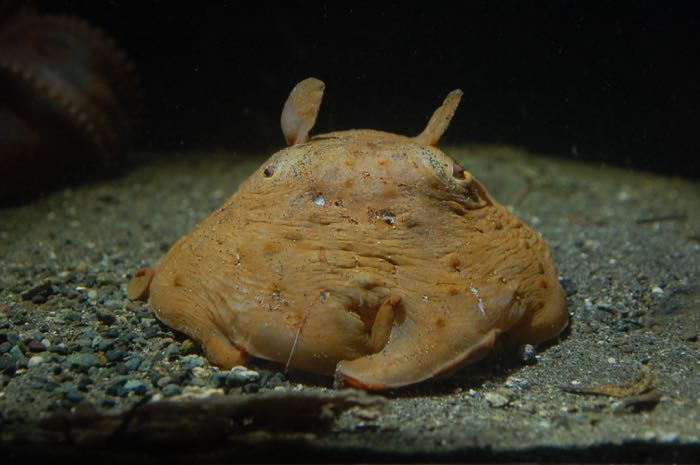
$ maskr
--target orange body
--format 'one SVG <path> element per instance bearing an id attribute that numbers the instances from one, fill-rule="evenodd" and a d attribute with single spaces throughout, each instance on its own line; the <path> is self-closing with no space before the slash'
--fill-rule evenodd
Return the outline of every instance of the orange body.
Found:
<path id="1" fill-rule="evenodd" d="M 246 353 L 313 372 L 334 374 L 341 383 L 372 389 L 397 387 L 423 381 L 480 358 L 504 332 L 517 343 L 537 343 L 557 336 L 567 324 L 566 302 L 550 253 L 541 236 L 507 211 L 490 196 L 481 184 L 449 157 L 433 146 L 446 128 L 462 93 L 451 93 L 420 136 L 413 138 L 370 130 L 342 131 L 308 138 L 323 91 L 323 83 L 312 78 L 299 84 L 292 92 L 283 115 L 283 130 L 291 146 L 271 156 L 223 205 L 173 246 L 150 273 L 140 272 L 133 288 L 150 286 L 150 304 L 159 319 L 203 344 L 210 361 L 225 368 L 244 363 Z M 295 112 L 294 100 L 304 102 L 303 111 Z"/>

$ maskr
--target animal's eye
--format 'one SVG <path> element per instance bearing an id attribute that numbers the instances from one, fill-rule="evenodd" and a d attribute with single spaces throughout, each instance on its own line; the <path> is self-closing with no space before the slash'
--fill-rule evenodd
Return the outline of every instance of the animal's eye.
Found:
<path id="1" fill-rule="evenodd" d="M 458 162 L 453 159 L 452 174 L 453 177 L 457 179 L 465 179 L 465 170 Z"/>

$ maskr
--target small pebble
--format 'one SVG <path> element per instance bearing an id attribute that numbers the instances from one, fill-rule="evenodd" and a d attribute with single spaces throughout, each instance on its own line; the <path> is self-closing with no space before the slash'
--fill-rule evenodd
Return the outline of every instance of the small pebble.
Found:
<path id="1" fill-rule="evenodd" d="M 162 393 L 167 397 L 177 395 L 182 393 L 182 388 L 179 386 L 175 384 L 169 384 L 164 387 L 163 386 Z"/>
<path id="2" fill-rule="evenodd" d="M 570 279 L 562 277 L 559 280 L 560 283 L 568 296 L 572 296 L 576 294 L 578 291 L 576 284 Z"/>
<path id="3" fill-rule="evenodd" d="M 20 295 L 23 300 L 30 300 L 35 303 L 42 303 L 46 301 L 48 297 L 53 294 L 53 286 L 49 281 L 45 281 L 27 290 Z"/>
<path id="4" fill-rule="evenodd" d="M 123 360 L 124 356 L 124 352 L 119 350 L 109 350 L 105 352 L 105 355 L 108 361 L 113 362 L 117 362 Z"/>
<path id="5" fill-rule="evenodd" d="M 54 353 L 62 355 L 66 355 L 70 353 L 70 349 L 66 344 L 61 342 L 62 343 L 55 344 L 50 347 L 50 351 Z"/>
<path id="6" fill-rule="evenodd" d="M 81 352 L 79 353 L 75 353 L 68 356 L 65 363 L 70 367 L 80 369 L 86 371 L 91 367 L 95 367 L 99 366 L 99 359 L 97 355 L 93 352 Z"/>
<path id="7" fill-rule="evenodd" d="M 123 386 L 125 390 L 131 391 L 139 395 L 143 395 L 147 393 L 148 390 L 146 385 L 139 381 L 133 380 L 129 380 Z"/>
<path id="8" fill-rule="evenodd" d="M 13 357 L 16 360 L 20 358 L 24 355 L 21 348 L 20 349 L 19 345 L 14 345 L 10 350 L 9 352 Z"/>
<path id="9" fill-rule="evenodd" d="M 242 390 L 243 392 L 248 394 L 252 393 L 256 393 L 260 390 L 260 385 L 257 383 L 248 383 L 243 386 Z"/>
<path id="10" fill-rule="evenodd" d="M 103 311 L 98 311 L 96 316 L 98 320 L 104 324 L 109 325 L 113 324 L 116 320 L 116 318 L 112 313 Z"/>
<path id="11" fill-rule="evenodd" d="M 87 376 L 83 376 L 80 380 L 78 384 L 79 384 L 79 387 L 83 388 L 87 388 L 87 386 L 95 384 L 94 383 L 94 382 L 91 378 Z"/>
<path id="12" fill-rule="evenodd" d="M 39 340 L 35 339 L 31 339 L 27 344 L 27 347 L 30 352 L 41 352 L 46 351 L 47 347 Z"/>
<path id="13" fill-rule="evenodd" d="M 197 347 L 193 342 L 192 340 L 188 339 L 187 339 L 182 342 L 181 347 L 181 353 L 184 354 L 191 354 L 197 351 Z"/>
<path id="14" fill-rule="evenodd" d="M 120 397 L 127 397 L 129 390 L 124 387 L 122 382 L 117 381 L 108 387 L 105 392 L 109 395 Z"/>
<path id="15" fill-rule="evenodd" d="M 13 345 L 17 344 L 21 339 L 20 335 L 17 333 L 12 332 L 8 332 L 6 333 L 0 333 L 0 341 L 5 342 L 7 342 Z"/>
<path id="16" fill-rule="evenodd" d="M 485 394 L 485 398 L 491 407 L 496 408 L 501 408 L 506 406 L 509 402 L 508 398 L 500 394 L 492 392 Z"/>
<path id="17" fill-rule="evenodd" d="M 38 355 L 35 355 L 30 358 L 29 359 L 27 365 L 28 368 L 32 368 L 41 364 L 45 362 L 45 360 L 42 356 Z"/>
<path id="18" fill-rule="evenodd" d="M 674 432 L 675 433 L 667 433 L 661 436 L 659 439 L 660 442 L 666 444 L 673 444 L 679 441 L 679 434 Z"/>
<path id="19" fill-rule="evenodd" d="M 235 386 L 239 386 L 246 385 L 250 383 L 257 383 L 260 379 L 260 374 L 256 371 L 247 368 L 243 366 L 236 366 L 231 369 L 227 376 L 227 383 L 226 383 L 228 387 Z"/>
<path id="20" fill-rule="evenodd" d="M 159 331 L 159 328 L 155 325 L 151 326 L 150 326 L 145 329 L 144 330 L 143 335 L 147 338 L 153 338 L 157 336 Z"/>
<path id="21" fill-rule="evenodd" d="M 518 348 L 518 358 L 523 364 L 530 365 L 536 363 L 537 359 L 536 356 L 537 352 L 535 347 L 529 343 Z"/>
<path id="22" fill-rule="evenodd" d="M 116 310 L 121 308 L 122 306 L 122 301 L 120 300 L 112 299 L 108 299 L 103 302 L 104 306 L 110 309 Z M 108 317 L 107 321 L 103 321 L 103 323 L 108 324 L 112 324 L 115 320 L 112 314 L 106 314 L 112 317 L 110 318 Z"/>
<path id="23" fill-rule="evenodd" d="M 71 322 L 77 322 L 81 321 L 82 317 L 81 317 L 80 313 L 77 312 L 72 310 L 64 309 L 66 310 L 60 310 L 58 313 L 61 318 L 66 321 Z"/>
<path id="24" fill-rule="evenodd" d="M 273 374 L 265 384 L 268 387 L 274 389 L 278 387 L 285 387 L 287 380 L 283 373 L 278 372 Z"/>
<path id="25" fill-rule="evenodd" d="M 112 327 L 103 332 L 102 334 L 104 337 L 115 338 L 119 336 L 119 330 L 115 328 Z"/>
<path id="26" fill-rule="evenodd" d="M 14 374 L 16 370 L 16 361 L 13 356 L 8 353 L 0 355 L 0 373 L 9 374 Z"/>
<path id="27" fill-rule="evenodd" d="M 204 358 L 200 356 L 196 355 L 187 355 L 181 359 L 184 368 L 188 369 L 192 369 L 196 367 L 202 367 L 206 362 Z"/>
<path id="28" fill-rule="evenodd" d="M 67 400 L 73 403 L 77 403 L 82 401 L 86 398 L 83 394 L 78 391 L 74 389 L 73 389 L 66 391 L 65 396 L 66 400 Z"/>
<path id="29" fill-rule="evenodd" d="M 133 371 L 139 368 L 143 360 L 140 356 L 134 355 L 130 357 L 124 362 L 124 366 L 127 371 Z"/>
<path id="30" fill-rule="evenodd" d="M 174 358 L 180 355 L 180 345 L 174 342 L 168 345 L 164 351 L 164 353 L 165 357 L 172 360 Z"/>

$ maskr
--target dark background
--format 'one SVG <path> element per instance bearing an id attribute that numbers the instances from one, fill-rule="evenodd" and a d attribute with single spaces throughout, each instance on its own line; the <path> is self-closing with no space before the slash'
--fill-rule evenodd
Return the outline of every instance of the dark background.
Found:
<path id="1" fill-rule="evenodd" d="M 442 145 L 467 141 L 501 142 L 559 156 L 688 176 L 698 176 L 699 81 L 700 24 L 696 2 L 600 1 L 558 1 L 548 2 L 493 1 L 392 3 L 378 2 L 371 6 L 354 5 L 350 2 L 215 2 L 48 0 L 37 2 L 44 11 L 78 14 L 103 29 L 120 43 L 137 66 L 144 92 L 146 112 L 137 147 L 160 151 L 218 149 L 260 153 L 283 146 L 278 116 L 290 88 L 304 77 L 315 76 L 326 82 L 325 100 L 314 133 L 362 126 L 412 135 L 421 131 L 431 113 L 449 91 L 459 86 L 466 94 Z"/>

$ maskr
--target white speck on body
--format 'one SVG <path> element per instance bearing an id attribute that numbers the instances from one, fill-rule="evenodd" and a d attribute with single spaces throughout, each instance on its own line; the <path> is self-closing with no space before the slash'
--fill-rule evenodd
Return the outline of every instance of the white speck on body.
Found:
<path id="1" fill-rule="evenodd" d="M 478 302 L 478 307 L 482 315 L 486 315 L 485 307 L 484 304 L 483 299 L 479 296 L 479 292 L 477 288 L 473 287 L 470 287 L 471 293 L 474 295 Z"/>
<path id="2" fill-rule="evenodd" d="M 240 267 L 241 261 L 240 253 L 237 251 L 235 255 L 235 263 L 237 267 Z"/>
<path id="3" fill-rule="evenodd" d="M 319 299 L 321 303 L 325 303 L 330 295 L 330 292 L 326 291 L 322 291 L 319 296 Z"/>
<path id="4" fill-rule="evenodd" d="M 313 200 L 314 203 L 319 206 L 324 206 L 326 202 L 326 201 L 325 197 L 321 194 L 318 194 Z"/>

